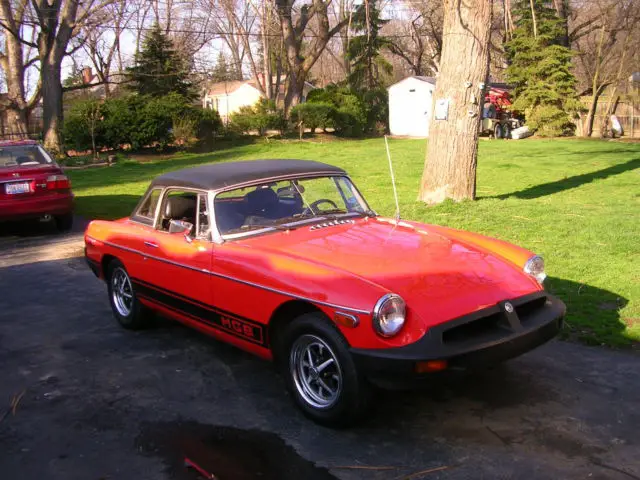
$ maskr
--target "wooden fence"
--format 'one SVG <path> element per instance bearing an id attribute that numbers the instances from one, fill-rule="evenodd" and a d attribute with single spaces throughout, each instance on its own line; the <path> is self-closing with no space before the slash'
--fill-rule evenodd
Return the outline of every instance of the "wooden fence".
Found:
<path id="1" fill-rule="evenodd" d="M 614 113 L 618 119 L 623 129 L 624 137 L 631 138 L 640 138 L 640 102 L 634 102 L 626 100 L 620 100 Z M 609 101 L 609 97 L 601 97 L 597 105 L 593 129 L 592 137 L 598 137 L 602 130 L 603 122 L 609 122 L 609 117 L 605 114 Z M 585 112 L 577 122 L 576 135 L 581 136 L 586 126 L 587 116 Z M 591 101 L 590 97 L 582 97 L 582 101 L 587 109 Z M 609 130 L 611 125 L 608 125 Z"/>

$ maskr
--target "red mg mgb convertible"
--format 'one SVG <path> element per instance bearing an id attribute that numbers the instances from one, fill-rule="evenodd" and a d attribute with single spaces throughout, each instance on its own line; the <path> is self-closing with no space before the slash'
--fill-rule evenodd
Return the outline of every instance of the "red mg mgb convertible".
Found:
<path id="1" fill-rule="evenodd" d="M 283 372 L 292 397 L 305 414 L 321 424 L 336 425 L 353 422 L 366 412 L 372 386 L 405 387 L 442 371 L 471 369 L 499 362 L 531 350 L 554 337 L 560 331 L 566 306 L 544 290 L 544 260 L 528 251 L 502 241 L 459 230 L 381 217 L 372 211 L 345 171 L 324 163 L 296 160 L 258 160 L 208 165 L 164 174 L 153 181 L 130 217 L 114 221 L 92 221 L 85 234 L 86 258 L 95 274 L 106 281 L 113 314 L 123 327 L 133 329 L 146 325 L 152 311 L 165 314 L 221 340 L 276 362 Z"/>

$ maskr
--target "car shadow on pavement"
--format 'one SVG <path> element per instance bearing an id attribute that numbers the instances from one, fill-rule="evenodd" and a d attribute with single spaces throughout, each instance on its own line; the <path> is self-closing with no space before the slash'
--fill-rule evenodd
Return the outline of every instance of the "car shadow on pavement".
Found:
<path id="1" fill-rule="evenodd" d="M 16 222 L 0 222 L 0 239 L 8 237 L 29 238 L 47 235 L 54 235 L 59 233 L 53 220 L 44 221 L 36 220 L 26 220 L 28 221 Z"/>
<path id="2" fill-rule="evenodd" d="M 545 289 L 559 298 L 566 304 L 567 310 L 562 338 L 575 339 L 590 345 L 600 345 L 604 343 L 619 347 L 629 347 L 636 349 L 640 347 L 640 343 L 630 338 L 627 334 L 627 328 L 631 326 L 632 322 L 640 320 L 623 316 L 622 311 L 630 301 L 619 293 L 586 284 L 556 277 L 549 277 L 545 282 Z"/>

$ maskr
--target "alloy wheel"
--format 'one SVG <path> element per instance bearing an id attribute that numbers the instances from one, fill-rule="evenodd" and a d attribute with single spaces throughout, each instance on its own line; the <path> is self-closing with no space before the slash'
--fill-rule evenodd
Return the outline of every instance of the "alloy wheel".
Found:
<path id="1" fill-rule="evenodd" d="M 114 271 L 111 278 L 112 296 L 113 302 L 118 313 L 123 317 L 127 317 L 131 314 L 133 303 L 133 292 L 130 280 L 127 273 L 122 268 L 118 267 Z"/>
<path id="2" fill-rule="evenodd" d="M 324 340 L 314 335 L 306 334 L 299 337 L 293 344 L 290 352 L 289 365 L 296 389 L 300 396 L 310 405 L 315 408 L 325 409 L 334 405 L 340 397 L 343 385 L 343 375 L 337 357 L 329 345 Z"/>

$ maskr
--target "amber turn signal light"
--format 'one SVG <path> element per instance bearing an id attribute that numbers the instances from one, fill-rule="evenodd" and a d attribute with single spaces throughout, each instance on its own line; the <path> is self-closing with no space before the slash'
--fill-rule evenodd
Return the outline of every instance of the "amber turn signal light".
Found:
<path id="1" fill-rule="evenodd" d="M 440 371 L 447 369 L 447 360 L 431 360 L 429 361 L 417 362 L 415 365 L 415 369 L 416 373 L 426 373 Z"/>
<path id="2" fill-rule="evenodd" d="M 335 312 L 334 317 L 335 322 L 343 326 L 351 328 L 355 328 L 359 322 L 357 317 L 353 315 L 342 312 Z"/>

